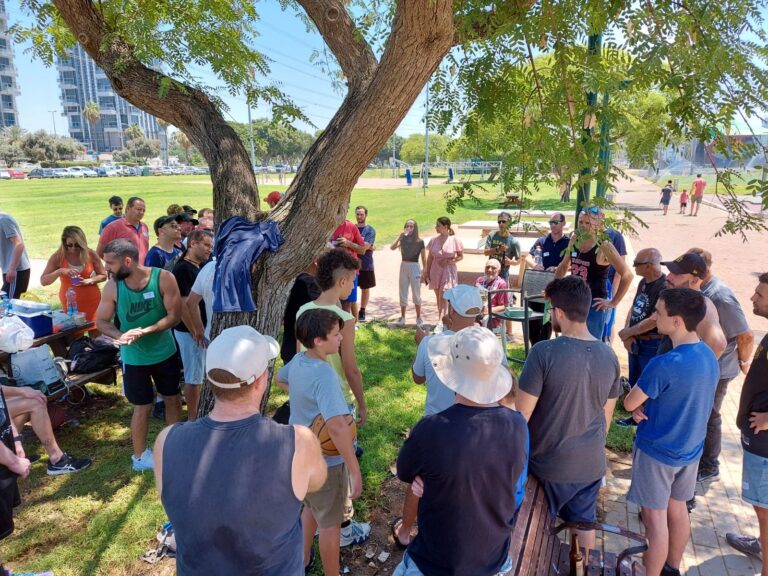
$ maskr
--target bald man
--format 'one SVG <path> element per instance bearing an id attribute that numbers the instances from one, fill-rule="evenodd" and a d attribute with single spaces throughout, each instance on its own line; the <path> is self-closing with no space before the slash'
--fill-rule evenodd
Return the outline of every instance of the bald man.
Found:
<path id="1" fill-rule="evenodd" d="M 628 314 L 625 326 L 618 334 L 628 352 L 630 385 L 635 385 L 649 360 L 655 356 L 662 337 L 657 330 L 654 312 L 659 293 L 665 288 L 666 276 L 661 269 L 661 254 L 656 248 L 646 248 L 638 252 L 633 263 L 635 273 L 642 278 L 639 284 L 631 309 Z"/>

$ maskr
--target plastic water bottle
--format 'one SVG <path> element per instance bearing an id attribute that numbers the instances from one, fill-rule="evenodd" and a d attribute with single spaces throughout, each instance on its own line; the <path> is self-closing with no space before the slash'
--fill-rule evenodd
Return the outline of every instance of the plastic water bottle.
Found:
<path id="1" fill-rule="evenodd" d="M 73 316 L 78 313 L 77 301 L 76 294 L 71 286 L 66 292 L 67 308 L 67 313 L 69 316 Z"/>
<path id="2" fill-rule="evenodd" d="M 543 267 L 542 251 L 541 246 L 537 245 L 535 248 L 534 253 L 535 267 L 538 269 L 542 269 Z"/>
<path id="3" fill-rule="evenodd" d="M 2 296 L 0 296 L 0 316 L 4 316 L 9 313 L 10 302 L 6 294 L 2 292 Z"/>

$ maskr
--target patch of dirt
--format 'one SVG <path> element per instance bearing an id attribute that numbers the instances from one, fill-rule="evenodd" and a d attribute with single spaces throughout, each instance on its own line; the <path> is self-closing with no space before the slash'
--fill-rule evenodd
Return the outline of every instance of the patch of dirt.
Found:
<path id="1" fill-rule="evenodd" d="M 386 574 L 391 574 L 402 559 L 403 551 L 397 548 L 391 535 L 390 524 L 394 518 L 401 516 L 403 502 L 406 485 L 396 478 L 391 476 L 382 483 L 376 503 L 370 510 L 369 519 L 372 528 L 370 539 L 362 545 L 342 549 L 342 567 L 346 567 L 350 571 L 345 573 L 354 576 L 370 576 Z M 382 552 L 389 554 L 384 563 L 378 559 Z"/>

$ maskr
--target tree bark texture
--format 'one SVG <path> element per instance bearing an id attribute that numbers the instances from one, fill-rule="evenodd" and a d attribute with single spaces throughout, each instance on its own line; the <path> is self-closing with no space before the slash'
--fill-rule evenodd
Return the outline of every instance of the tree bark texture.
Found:
<path id="1" fill-rule="evenodd" d="M 262 256 L 253 268 L 252 285 L 258 312 L 216 314 L 211 335 L 227 327 L 248 323 L 265 334 L 277 335 L 292 280 L 322 251 L 331 232 L 344 220 L 353 188 L 367 165 L 396 129 L 454 41 L 453 10 L 452 0 L 401 0 L 396 7 L 391 32 L 380 62 L 376 63 L 368 46 L 355 30 L 342 4 L 329 0 L 300 0 L 340 63 L 349 80 L 349 90 L 339 110 L 305 156 L 284 200 L 268 215 L 278 223 L 286 241 L 276 254 Z M 136 61 L 131 47 L 109 28 L 90 0 L 53 0 L 58 10 L 85 50 L 106 73 L 118 93 L 132 104 L 180 128 L 200 151 L 210 166 L 217 222 L 236 214 L 255 221 L 268 216 L 259 209 L 258 190 L 246 148 L 205 93 L 191 88 L 183 90 L 173 83 L 165 95 L 161 91 L 162 74 Z M 208 393 L 201 404 L 201 413 L 207 413 L 211 405 Z"/>

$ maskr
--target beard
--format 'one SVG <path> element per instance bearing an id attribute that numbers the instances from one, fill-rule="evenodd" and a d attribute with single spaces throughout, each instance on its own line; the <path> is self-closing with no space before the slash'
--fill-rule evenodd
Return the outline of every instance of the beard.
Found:
<path id="1" fill-rule="evenodd" d="M 131 270 L 121 265 L 119 269 L 115 272 L 114 271 L 113 275 L 117 280 L 123 280 L 127 278 L 127 277 L 131 275 Z"/>

